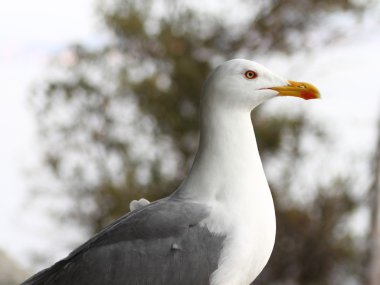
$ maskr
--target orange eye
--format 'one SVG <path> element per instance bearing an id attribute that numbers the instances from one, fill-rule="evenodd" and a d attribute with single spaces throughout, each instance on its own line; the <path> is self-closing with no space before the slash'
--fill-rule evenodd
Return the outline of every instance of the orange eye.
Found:
<path id="1" fill-rule="evenodd" d="M 258 75 L 255 71 L 249 70 L 245 72 L 244 76 L 248 79 L 253 79 L 257 77 Z"/>

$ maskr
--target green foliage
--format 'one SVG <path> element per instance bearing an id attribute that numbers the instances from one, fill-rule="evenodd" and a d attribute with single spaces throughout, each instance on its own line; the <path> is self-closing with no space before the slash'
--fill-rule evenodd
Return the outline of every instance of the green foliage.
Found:
<path id="1" fill-rule="evenodd" d="M 68 48 L 66 54 L 57 58 L 50 76 L 42 83 L 33 99 L 41 134 L 45 165 L 55 178 L 55 187 L 44 185 L 52 192 L 70 197 L 73 205 L 65 216 L 88 228 L 92 234 L 129 210 L 128 205 L 131 200 L 144 197 L 152 201 L 167 195 L 177 187 L 191 164 L 198 142 L 199 93 L 203 82 L 215 63 L 237 55 L 250 57 L 268 50 L 286 52 L 309 45 L 308 34 L 315 24 L 325 19 L 335 11 L 360 12 L 364 7 L 349 1 L 236 1 L 237 10 L 250 12 L 246 23 L 237 25 L 227 23 L 228 14 L 204 13 L 179 1 L 148 1 L 114 0 L 112 5 L 100 5 L 99 12 L 106 26 L 113 34 L 114 40 L 98 50 L 79 45 Z M 356 208 L 355 200 L 349 195 L 350 184 L 337 184 L 333 180 L 328 187 L 341 189 L 328 195 L 318 194 L 307 206 L 294 203 L 287 204 L 291 199 L 287 189 L 301 179 L 284 170 L 279 181 L 270 181 L 275 195 L 279 230 L 277 243 L 272 259 L 256 284 L 337 284 L 352 277 L 360 278 L 360 252 L 356 247 L 349 232 L 342 232 L 347 218 Z M 260 109 L 253 113 L 253 120 L 264 165 L 271 160 L 293 164 L 286 166 L 288 170 L 306 155 L 301 148 L 306 134 L 321 144 L 325 138 L 320 129 L 301 115 L 290 117 L 283 114 L 272 116 Z M 327 193 L 318 189 L 318 181 L 316 181 L 315 193 Z"/>

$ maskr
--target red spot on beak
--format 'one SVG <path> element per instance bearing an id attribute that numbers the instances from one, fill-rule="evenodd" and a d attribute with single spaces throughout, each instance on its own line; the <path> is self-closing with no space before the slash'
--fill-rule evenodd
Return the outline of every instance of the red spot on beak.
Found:
<path id="1" fill-rule="evenodd" d="M 301 91 L 301 97 L 306 100 L 313 99 L 319 98 L 318 97 L 314 92 L 308 91 Z"/>

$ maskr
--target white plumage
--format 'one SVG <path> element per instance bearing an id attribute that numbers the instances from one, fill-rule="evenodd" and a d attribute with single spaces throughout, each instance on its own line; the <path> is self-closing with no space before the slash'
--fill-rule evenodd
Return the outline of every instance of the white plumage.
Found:
<path id="1" fill-rule="evenodd" d="M 259 154 L 250 114 L 253 109 L 263 102 L 278 95 L 286 95 L 304 97 L 300 92 L 307 90 L 315 94 L 315 98 L 320 97 L 318 92 L 311 84 L 293 82 L 276 75 L 263 66 L 255 62 L 241 59 L 237 59 L 226 62 L 220 66 L 210 75 L 203 89 L 201 101 L 201 131 L 199 148 L 190 173 L 174 196 L 192 200 L 207 205 L 211 211 L 209 217 L 202 223 L 213 233 L 226 236 L 220 257 L 217 270 L 212 274 L 211 285 L 245 285 L 253 281 L 262 270 L 268 261 L 274 245 L 276 228 L 274 204 Z M 254 78 L 248 78 L 246 72 L 253 72 Z M 294 92 L 291 94 L 282 94 L 290 91 Z"/>

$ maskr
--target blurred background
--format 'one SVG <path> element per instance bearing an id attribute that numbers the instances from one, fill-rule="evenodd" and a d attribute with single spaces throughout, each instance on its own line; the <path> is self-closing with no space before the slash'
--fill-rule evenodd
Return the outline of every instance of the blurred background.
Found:
<path id="1" fill-rule="evenodd" d="M 169 194 L 177 187 L 191 165 L 198 143 L 198 114 L 200 88 L 210 70 L 227 59 L 239 57 L 256 60 L 286 78 L 314 83 L 320 90 L 324 100 L 307 102 L 293 98 L 277 98 L 254 111 L 252 117 L 264 166 L 275 200 L 278 229 L 275 247 L 271 259 L 255 284 L 297 285 L 380 284 L 380 194 L 380 83 L 380 2 L 360 0 L 290 0 L 286 1 L 234 0 L 221 1 L 157 0 L 115 0 L 107 1 L 91 0 L 56 2 L 44 0 L 28 1 L 15 0 L 0 3 L 0 192 L 0 284 L 17 284 L 33 273 L 63 257 L 93 234 L 129 210 L 129 201 L 143 197 L 154 200 Z"/>

